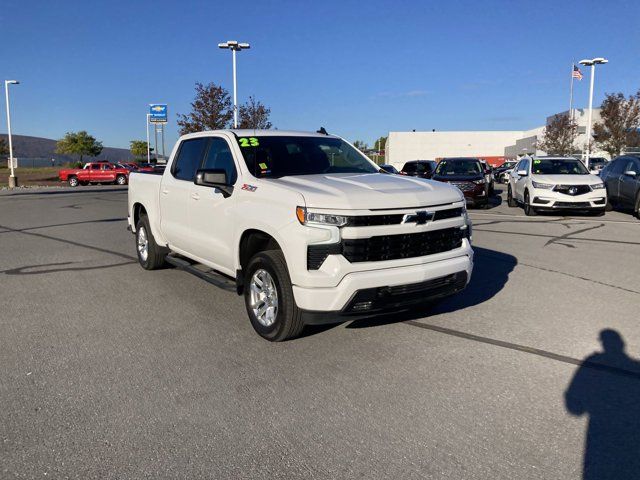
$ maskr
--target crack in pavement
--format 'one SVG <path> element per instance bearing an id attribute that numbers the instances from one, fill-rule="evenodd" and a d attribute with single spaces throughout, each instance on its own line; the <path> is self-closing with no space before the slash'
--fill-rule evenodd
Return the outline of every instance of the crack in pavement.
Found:
<path id="1" fill-rule="evenodd" d="M 487 344 L 543 357 L 553 360 L 573 365 L 583 366 L 613 374 L 630 377 L 640 381 L 640 372 L 630 370 L 614 366 L 587 360 L 582 360 L 548 351 L 536 348 L 486 337 L 425 323 L 415 320 L 410 320 L 402 323 L 406 325 L 412 326 L 468 340 Z"/>

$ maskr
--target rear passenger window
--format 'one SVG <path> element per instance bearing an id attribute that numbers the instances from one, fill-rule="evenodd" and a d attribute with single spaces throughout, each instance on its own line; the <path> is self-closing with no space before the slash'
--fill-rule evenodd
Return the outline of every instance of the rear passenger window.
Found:
<path id="1" fill-rule="evenodd" d="M 178 179 L 189 181 L 194 181 L 196 171 L 200 165 L 208 139 L 206 138 L 195 138 L 197 139 L 186 140 L 182 142 L 176 160 L 172 169 L 173 176 Z"/>
<path id="2" fill-rule="evenodd" d="M 624 157 L 620 157 L 613 161 L 610 170 L 612 174 L 621 174 L 623 170 L 627 163 L 628 159 Z"/>
<path id="3" fill-rule="evenodd" d="M 231 151 L 229 145 L 226 140 L 216 137 L 212 137 L 210 140 L 210 145 L 202 169 L 222 169 L 226 171 L 228 181 L 230 185 L 235 184 L 237 177 L 237 172 Z"/>

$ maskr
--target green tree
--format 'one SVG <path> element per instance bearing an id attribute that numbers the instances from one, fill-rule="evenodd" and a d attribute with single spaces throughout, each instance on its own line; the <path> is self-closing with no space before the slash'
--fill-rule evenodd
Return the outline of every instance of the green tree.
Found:
<path id="1" fill-rule="evenodd" d="M 352 145 L 361 151 L 364 152 L 364 151 L 369 149 L 368 145 L 363 141 L 359 140 L 355 140 Z"/>
<path id="2" fill-rule="evenodd" d="M 7 142 L 2 138 L 0 138 L 0 156 L 9 154 L 9 150 Z"/>
<path id="3" fill-rule="evenodd" d="M 86 155 L 95 157 L 101 153 L 103 148 L 102 142 L 97 141 L 96 139 L 85 131 L 80 131 L 78 132 L 67 132 L 64 138 L 58 140 L 56 147 L 56 153 L 60 154 L 79 155 L 79 161 L 82 162 L 83 156 Z"/>
<path id="4" fill-rule="evenodd" d="M 192 110 L 189 114 L 178 114 L 178 118 L 177 123 L 180 128 L 180 134 L 184 134 L 206 130 L 211 130 L 227 128 L 233 117 L 233 112 L 231 100 L 228 91 L 222 87 L 212 83 L 205 85 L 198 82 L 195 85 L 196 95 L 194 100 L 191 104 Z"/>
<path id="5" fill-rule="evenodd" d="M 376 141 L 374 145 L 374 149 L 378 151 L 384 151 L 386 147 L 386 145 L 387 137 L 381 137 L 376 140 Z"/>
<path id="6" fill-rule="evenodd" d="M 272 124 L 269 119 L 271 109 L 265 106 L 260 102 L 256 100 L 254 96 L 250 96 L 248 101 L 239 107 L 239 128 L 256 129 L 268 129 L 272 128 Z"/>
<path id="7" fill-rule="evenodd" d="M 538 143 L 536 147 L 550 155 L 567 156 L 575 151 L 574 143 L 578 133 L 577 126 L 570 116 L 565 114 L 558 114 L 553 117 L 550 123 L 546 125 L 544 131 L 542 139 Z"/>
<path id="8" fill-rule="evenodd" d="M 130 150 L 135 159 L 146 158 L 147 154 L 147 142 L 140 140 L 130 140 Z M 152 152 L 154 148 L 149 148 L 149 151 Z"/>
<path id="9" fill-rule="evenodd" d="M 638 129 L 640 122 L 640 90 L 634 95 L 630 95 L 627 100 L 622 93 L 608 94 L 602 104 L 600 113 L 601 121 L 596 123 L 593 128 L 595 143 L 601 149 L 608 152 L 612 158 L 621 154 L 626 147 L 640 147 L 640 133 Z"/>

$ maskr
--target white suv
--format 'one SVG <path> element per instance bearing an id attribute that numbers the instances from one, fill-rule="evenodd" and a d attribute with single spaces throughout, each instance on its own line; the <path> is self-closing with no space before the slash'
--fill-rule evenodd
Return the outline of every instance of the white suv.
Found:
<path id="1" fill-rule="evenodd" d="M 607 203 L 607 197 L 606 190 L 602 181 L 598 176 L 592 175 L 580 160 L 574 158 L 556 157 L 524 157 L 509 174 L 507 199 L 509 207 L 515 207 L 518 203 L 522 204 L 526 215 L 531 216 L 536 215 L 537 211 L 548 210 L 585 210 L 598 214 L 603 214 Z"/>

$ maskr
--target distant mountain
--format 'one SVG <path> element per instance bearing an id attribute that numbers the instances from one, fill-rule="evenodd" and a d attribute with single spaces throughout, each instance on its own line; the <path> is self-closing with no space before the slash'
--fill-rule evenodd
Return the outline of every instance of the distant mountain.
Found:
<path id="1" fill-rule="evenodd" d="M 55 154 L 56 144 L 56 140 L 38 137 L 19 135 L 12 135 L 14 156 L 20 163 L 20 159 L 38 158 L 55 159 L 57 163 L 63 163 L 67 162 L 78 161 L 80 157 L 68 155 Z M 104 147 L 101 153 L 95 160 L 106 160 L 111 162 L 120 161 L 129 161 L 133 159 L 131 152 L 127 149 L 108 147 Z M 94 160 L 94 157 L 83 156 L 83 161 L 89 161 Z M 0 134 L 0 138 L 8 142 L 7 134 Z"/>

